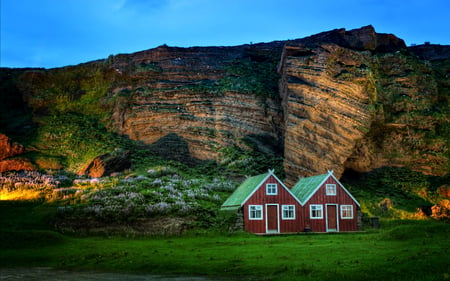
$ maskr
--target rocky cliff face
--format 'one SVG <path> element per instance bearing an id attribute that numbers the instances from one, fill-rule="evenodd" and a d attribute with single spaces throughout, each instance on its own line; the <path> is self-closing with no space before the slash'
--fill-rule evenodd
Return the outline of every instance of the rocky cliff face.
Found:
<path id="1" fill-rule="evenodd" d="M 322 173 L 327 169 L 332 169 L 340 176 L 345 169 L 352 169 L 363 173 L 382 166 L 402 165 L 431 174 L 442 174 L 448 172 L 448 156 L 446 149 L 448 142 L 444 138 L 436 137 L 435 132 L 448 125 L 448 113 L 445 108 L 448 103 L 448 82 L 443 82 L 448 75 L 448 59 L 443 48 L 423 47 L 419 49 L 407 49 L 402 40 L 388 34 L 378 34 L 369 26 L 353 31 L 337 30 L 286 43 L 281 60 L 280 71 L 282 73 L 281 92 L 285 117 L 285 160 L 284 165 L 289 181 L 295 180 L 295 174 L 306 175 Z M 446 59 L 446 67 L 442 69 L 442 64 Z"/>
<path id="2" fill-rule="evenodd" d="M 310 175 L 332 170 L 339 176 L 346 168 L 362 172 L 383 166 L 400 165 L 431 174 L 444 174 L 448 172 L 449 122 L 448 111 L 450 63 L 450 47 L 426 45 L 407 48 L 402 40 L 390 34 L 379 34 L 370 26 L 355 30 L 334 30 L 298 40 L 231 47 L 209 47 L 179 48 L 164 46 L 128 55 L 116 55 L 103 60 L 66 68 L 45 70 L 39 69 L 16 70 L 2 69 L 2 97 L 4 101 L 0 132 L 19 137 L 30 122 L 38 132 L 43 125 L 48 126 L 48 116 L 86 116 L 105 125 L 109 130 L 147 144 L 150 149 L 165 157 L 191 163 L 206 159 L 220 159 L 221 148 L 234 145 L 272 155 L 284 156 L 284 167 L 288 184 L 294 183 L 298 175 Z M 36 150 L 49 150 L 48 144 L 57 141 L 58 133 L 42 132 L 39 144 L 31 143 Z M 17 123 L 18 117 L 10 108 L 20 109 L 20 116 L 30 116 Z M 72 136 L 67 131 L 58 136 Z"/>
<path id="3" fill-rule="evenodd" d="M 204 160 L 217 158 L 219 148 L 235 144 L 237 139 L 253 135 L 267 135 L 275 139 L 280 138 L 281 114 L 277 101 L 277 88 L 259 87 L 267 83 L 276 85 L 278 78 L 275 71 L 283 43 L 275 43 L 250 46 L 197 48 L 173 48 L 165 46 L 128 56 L 119 56 L 111 58 L 113 67 L 120 73 L 126 76 L 129 82 L 120 83 L 111 90 L 111 96 L 122 96 L 114 105 L 112 126 L 131 138 L 151 145 L 151 148 L 166 157 L 184 160 L 192 158 Z M 130 72 L 130 64 L 135 67 Z"/>

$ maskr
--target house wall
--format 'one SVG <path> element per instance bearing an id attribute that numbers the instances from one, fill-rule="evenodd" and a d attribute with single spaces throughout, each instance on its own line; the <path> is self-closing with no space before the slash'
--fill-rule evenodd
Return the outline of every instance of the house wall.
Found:
<path id="1" fill-rule="evenodd" d="M 304 218 L 301 205 L 296 200 L 273 176 L 270 176 L 247 201 L 243 206 L 244 218 L 244 227 L 248 232 L 257 233 L 266 233 L 266 204 L 277 204 L 278 209 L 279 233 L 294 232 L 299 232 L 304 230 Z M 249 205 L 263 205 L 263 213 L 262 220 L 249 220 Z M 282 205 L 295 205 L 295 210 L 296 212 L 294 220 L 282 220 Z M 266 195 L 266 183 L 274 183 L 278 184 L 278 195 Z"/>
<path id="2" fill-rule="evenodd" d="M 326 204 L 337 204 L 338 220 L 338 231 L 358 231 L 358 206 L 354 201 L 340 186 L 332 177 L 328 177 L 326 181 L 308 201 L 303 207 L 304 218 L 306 226 L 310 226 L 312 232 L 327 232 L 327 227 Z M 319 204 L 323 206 L 323 219 L 310 219 L 310 205 Z M 353 219 L 341 219 L 340 205 L 353 205 Z M 326 184 L 336 184 L 336 196 L 326 195 Z"/>

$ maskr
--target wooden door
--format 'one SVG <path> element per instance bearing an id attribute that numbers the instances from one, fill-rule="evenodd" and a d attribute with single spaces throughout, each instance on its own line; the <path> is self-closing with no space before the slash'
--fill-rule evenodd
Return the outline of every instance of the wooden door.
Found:
<path id="1" fill-rule="evenodd" d="M 267 232 L 278 232 L 278 205 L 267 205 Z"/>
<path id="2" fill-rule="evenodd" d="M 327 231 L 338 231 L 337 218 L 337 205 L 327 205 Z"/>

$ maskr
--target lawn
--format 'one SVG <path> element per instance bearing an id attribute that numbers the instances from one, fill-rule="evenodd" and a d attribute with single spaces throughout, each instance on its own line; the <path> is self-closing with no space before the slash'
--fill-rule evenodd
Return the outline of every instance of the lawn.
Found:
<path id="1" fill-rule="evenodd" d="M 51 224 L 51 219 L 55 211 L 55 206 L 36 202 L 2 201 L 0 205 L 1 216 L 0 221 L 0 267 L 49 267 L 76 270 L 93 270 L 122 273 L 171 274 L 219 277 L 226 280 L 237 278 L 248 280 L 441 280 L 450 279 L 448 250 L 449 250 L 450 225 L 432 220 L 410 221 L 384 221 L 380 230 L 367 229 L 368 232 L 339 234 L 305 234 L 270 236 L 260 236 L 244 233 L 227 233 L 208 230 L 194 230 L 179 236 L 157 237 L 91 236 L 70 236 L 55 232 Z"/>

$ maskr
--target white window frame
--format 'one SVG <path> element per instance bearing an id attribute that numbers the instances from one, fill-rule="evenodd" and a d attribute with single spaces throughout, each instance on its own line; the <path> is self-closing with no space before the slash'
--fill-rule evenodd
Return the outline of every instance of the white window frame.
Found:
<path id="1" fill-rule="evenodd" d="M 336 196 L 336 184 L 326 184 L 326 195 L 329 196 Z"/>
<path id="2" fill-rule="evenodd" d="M 295 220 L 296 218 L 296 210 L 295 205 L 282 205 L 282 219 L 285 220 Z M 286 211 L 288 215 L 291 211 L 292 212 L 292 216 L 286 216 L 285 211 Z"/>
<path id="3" fill-rule="evenodd" d="M 324 212 L 323 207 L 323 205 L 319 204 L 311 204 L 310 207 L 310 218 L 313 219 L 323 219 Z M 320 216 L 313 216 L 313 208 L 318 208 L 316 209 L 315 210 L 315 211 L 320 210 Z"/>
<path id="4" fill-rule="evenodd" d="M 278 193 L 278 185 L 275 183 L 267 183 L 266 186 L 266 195 L 277 195 Z"/>
<path id="5" fill-rule="evenodd" d="M 248 216 L 249 220 L 263 220 L 263 205 L 249 205 L 248 208 Z M 255 212 L 255 215 L 258 210 L 260 212 L 260 216 L 258 217 L 252 217 L 252 212 Z M 253 209 L 255 210 L 252 210 Z"/>
<path id="6" fill-rule="evenodd" d="M 354 218 L 353 205 L 341 205 L 340 208 L 340 213 L 341 219 L 352 219 Z M 344 212 L 348 212 L 349 211 L 351 212 L 351 216 L 344 216 Z M 345 211 L 344 210 L 345 208 L 349 208 L 349 210 Z"/>

